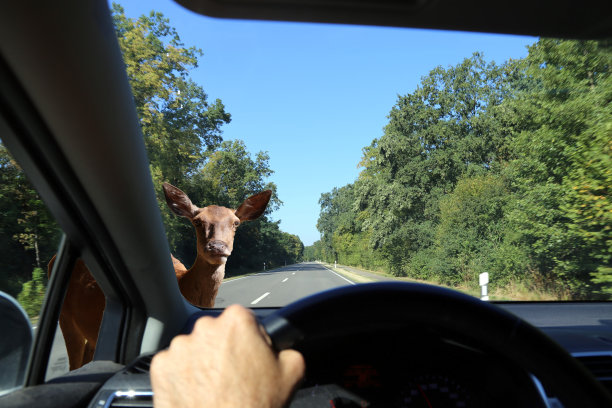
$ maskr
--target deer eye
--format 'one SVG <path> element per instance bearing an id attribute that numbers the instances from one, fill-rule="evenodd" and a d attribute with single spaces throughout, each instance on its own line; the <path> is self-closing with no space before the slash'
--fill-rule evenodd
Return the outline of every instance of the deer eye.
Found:
<path id="1" fill-rule="evenodd" d="M 240 224 L 240 221 L 234 221 L 233 226 L 235 227 L 233 228 L 237 228 Z"/>
<path id="2" fill-rule="evenodd" d="M 194 219 L 192 222 L 195 227 L 201 227 L 203 223 L 202 224 L 202 220 L 198 219 Z"/>

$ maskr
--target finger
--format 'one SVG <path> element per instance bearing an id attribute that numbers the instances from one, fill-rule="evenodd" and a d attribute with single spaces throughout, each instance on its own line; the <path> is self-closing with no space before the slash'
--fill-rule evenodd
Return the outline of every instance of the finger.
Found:
<path id="1" fill-rule="evenodd" d="M 281 367 L 281 371 L 285 380 L 289 381 L 290 388 L 294 388 L 303 377 L 305 372 L 305 364 L 304 359 L 301 353 L 292 349 L 288 349 L 280 352 L 278 356 L 279 363 Z"/>
<path id="2" fill-rule="evenodd" d="M 156 372 L 160 370 L 157 368 L 164 365 L 164 359 L 165 359 L 168 352 L 167 350 L 163 350 L 161 351 L 160 351 L 154 355 L 150 365 L 150 371 L 152 372 Z"/>
<path id="3" fill-rule="evenodd" d="M 272 348 L 273 345 L 272 340 L 267 332 L 263 326 L 264 325 L 259 324 L 259 329 L 262 336 L 265 342 Z"/>
<path id="4" fill-rule="evenodd" d="M 166 364 L 169 352 L 166 349 L 157 353 L 153 358 L 151 362 L 150 369 L 150 376 L 151 382 L 154 387 L 159 383 L 163 382 L 162 380 L 158 381 L 158 377 L 163 377 L 167 370 L 166 371 L 167 364 Z"/>
<path id="5" fill-rule="evenodd" d="M 249 326 L 255 326 L 257 323 L 254 315 L 252 311 L 240 305 L 232 305 L 227 308 L 224 311 L 218 318 L 219 321 L 231 321 L 240 325 Z"/>
<path id="6" fill-rule="evenodd" d="M 190 336 L 198 336 L 205 335 L 209 332 L 212 325 L 214 326 L 215 318 L 210 316 L 203 316 L 199 317 L 193 325 Z M 178 335 L 173 338 L 171 345 L 178 339 L 188 337 L 188 335 Z"/>

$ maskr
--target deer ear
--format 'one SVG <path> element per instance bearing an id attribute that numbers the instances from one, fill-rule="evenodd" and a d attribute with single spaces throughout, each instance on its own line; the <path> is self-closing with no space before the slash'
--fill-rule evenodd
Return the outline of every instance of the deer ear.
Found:
<path id="1" fill-rule="evenodd" d="M 254 220 L 263 214 L 266 208 L 272 194 L 271 190 L 267 190 L 250 197 L 245 200 L 236 211 L 235 215 L 242 221 Z"/>
<path id="2" fill-rule="evenodd" d="M 163 183 L 162 186 L 167 204 L 172 211 L 177 215 L 191 219 L 196 215 L 198 208 L 194 206 L 188 196 L 181 190 L 168 183 Z"/>

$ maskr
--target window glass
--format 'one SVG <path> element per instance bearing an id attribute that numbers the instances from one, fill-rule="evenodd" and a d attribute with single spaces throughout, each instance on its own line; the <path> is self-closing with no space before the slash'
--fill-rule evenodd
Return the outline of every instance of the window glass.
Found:
<path id="1" fill-rule="evenodd" d="M 4 145 L 0 143 L 0 290 L 15 298 L 27 314 L 33 329 L 36 330 L 48 282 L 48 278 L 58 247 L 62 232 L 42 201 Z M 46 380 L 65 374 L 70 369 L 77 368 L 92 359 L 99 325 L 104 305 L 104 296 L 83 262 L 79 260 L 71 278 L 68 291 L 54 338 L 46 374 Z"/>
<path id="2" fill-rule="evenodd" d="M 26 311 L 34 326 L 36 325 L 47 284 L 47 265 L 57 249 L 61 235 L 61 231 L 42 201 L 6 148 L 0 143 L 0 289 L 16 298 Z"/>
<path id="3" fill-rule="evenodd" d="M 48 281 L 48 263 L 57 250 L 61 235 L 61 231 L 40 198 L 6 148 L 0 141 L 0 290 L 16 299 L 27 315 L 33 330 L 36 331 Z M 9 376 L 14 373 L 4 373 Z"/>
<path id="4" fill-rule="evenodd" d="M 183 294 L 198 306 L 211 306 L 210 295 L 220 288 L 214 305 L 281 306 L 310 293 L 341 285 L 382 280 L 417 281 L 442 285 L 488 300 L 559 300 L 608 299 L 612 293 L 611 277 L 610 130 L 610 45 L 606 42 L 405 29 L 211 19 L 191 13 L 170 2 L 147 3 L 125 0 L 111 6 L 115 25 L 136 103 L 160 205 Z M 273 193 L 265 212 L 255 221 L 242 221 L 233 238 L 233 252 L 220 249 L 214 260 L 206 250 L 211 225 L 221 232 L 221 223 L 185 212 L 169 211 L 161 188 L 165 181 L 183 190 L 197 208 L 213 204 L 237 209 L 249 196 L 268 189 Z M 205 301 L 184 276 L 191 266 L 211 268 L 226 261 L 224 282 L 199 283 L 210 288 Z"/>
<path id="5" fill-rule="evenodd" d="M 73 370 L 79 368 L 93 360 L 105 305 L 105 296 L 84 262 L 79 258 L 72 271 L 71 275 L 59 318 L 58 327 L 56 331 L 46 375 L 47 380 L 63 374 L 69 370 Z"/>

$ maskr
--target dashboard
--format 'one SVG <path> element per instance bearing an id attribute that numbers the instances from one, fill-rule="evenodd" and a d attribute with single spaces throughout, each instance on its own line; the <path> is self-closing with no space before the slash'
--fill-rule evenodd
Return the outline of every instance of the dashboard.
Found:
<path id="1" fill-rule="evenodd" d="M 295 396 L 291 407 L 457 407 L 544 407 L 542 397 L 529 374 L 513 366 L 511 362 L 500 359 L 485 351 L 447 337 L 442 334 L 429 332 L 422 329 L 404 328 L 403 329 L 364 334 L 358 337 L 330 339 L 302 348 L 307 364 L 306 376 L 301 388 Z"/>
<path id="2" fill-rule="evenodd" d="M 307 369 L 305 377 L 289 406 L 295 408 L 322 407 L 491 407 L 563 407 L 537 379 L 514 364 L 476 345 L 467 338 L 461 338 L 429 328 L 410 326 L 375 330 L 356 331 L 343 335 L 331 330 L 329 335 L 320 336 L 298 346 L 306 359 Z M 605 303 L 508 303 L 500 306 L 537 326 L 585 364 L 603 384 L 612 387 L 612 305 Z M 149 407 L 153 405 L 148 370 L 152 355 L 145 355 L 109 379 L 90 402 L 90 407 Z M 259 319 L 272 314 L 276 309 L 254 309 Z"/>

